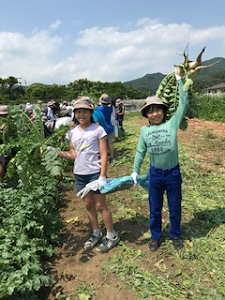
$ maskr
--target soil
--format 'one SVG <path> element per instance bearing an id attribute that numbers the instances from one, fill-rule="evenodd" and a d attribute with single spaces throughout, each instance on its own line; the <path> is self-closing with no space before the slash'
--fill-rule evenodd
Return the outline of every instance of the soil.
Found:
<path id="1" fill-rule="evenodd" d="M 179 142 L 184 144 L 192 150 L 192 158 L 193 158 L 199 161 L 202 168 L 210 169 L 215 171 L 219 173 L 225 173 L 225 123 L 213 122 L 207 121 L 203 121 L 196 119 L 190 119 L 188 122 L 188 126 L 187 130 L 183 131 L 179 130 L 178 136 Z"/>
<path id="2" fill-rule="evenodd" d="M 56 249 L 61 255 L 53 261 L 51 267 L 51 276 L 55 281 L 54 286 L 49 289 L 41 292 L 40 300 L 71 299 L 78 299 L 74 291 L 76 285 L 84 282 L 94 287 L 96 297 L 84 299 L 111 300 L 122 300 L 127 299 L 132 300 L 136 300 L 136 295 L 129 289 L 119 289 L 120 282 L 115 281 L 115 277 L 108 275 L 104 275 L 102 268 L 103 264 L 109 260 L 117 251 L 117 246 L 109 252 L 104 254 L 99 254 L 94 250 L 90 252 L 84 251 L 83 246 L 84 242 L 89 238 L 90 231 L 89 222 L 86 215 L 86 212 L 81 199 L 76 197 L 75 191 L 64 191 L 64 206 L 60 208 L 60 213 L 64 222 L 68 221 L 62 231 L 62 237 L 63 243 L 62 247 Z M 225 123 L 202 121 L 195 119 L 188 120 L 188 128 L 184 131 L 179 130 L 178 137 L 179 142 L 192 149 L 192 157 L 200 162 L 203 168 L 211 169 L 225 175 Z M 127 245 L 137 249 L 141 249 L 144 253 L 149 253 L 146 240 L 137 234 L 142 230 L 142 225 L 114 220 L 116 230 L 122 230 L 126 233 L 121 236 L 121 240 Z M 151 259 L 152 265 L 156 264 L 161 258 L 163 249 L 159 249 L 156 253 L 151 253 Z M 172 262 L 167 261 L 166 264 L 172 266 Z M 68 222 L 73 217 L 78 217 L 72 221 Z M 119 190 L 118 197 L 122 195 Z M 164 261 L 170 258 L 164 257 Z M 217 145 L 216 152 L 214 145 Z M 130 228 L 134 228 L 131 233 Z"/>

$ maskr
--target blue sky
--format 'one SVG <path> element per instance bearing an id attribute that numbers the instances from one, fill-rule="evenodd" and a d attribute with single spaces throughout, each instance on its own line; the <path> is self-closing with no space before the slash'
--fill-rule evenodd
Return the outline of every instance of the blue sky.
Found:
<path id="1" fill-rule="evenodd" d="M 188 44 L 189 60 L 194 60 L 205 45 L 207 47 L 203 55 L 203 61 L 216 57 L 225 57 L 225 0 L 190 0 L 186 1 L 176 0 L 40 0 L 0 0 L 1 13 L 0 18 L 0 78 L 6 78 L 10 76 L 18 77 L 22 83 L 27 85 L 37 82 L 49 84 L 66 84 L 82 78 L 94 81 L 110 82 L 119 81 L 123 82 L 135 79 L 157 72 L 167 74 L 173 71 L 173 65 L 183 61 L 182 54 Z"/>

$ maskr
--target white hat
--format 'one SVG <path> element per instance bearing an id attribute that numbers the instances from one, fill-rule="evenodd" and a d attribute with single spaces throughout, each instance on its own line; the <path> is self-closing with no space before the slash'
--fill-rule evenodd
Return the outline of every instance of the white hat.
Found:
<path id="1" fill-rule="evenodd" d="M 0 115 L 2 116 L 4 116 L 8 115 L 8 106 L 6 105 L 0 105 Z"/>
<path id="2" fill-rule="evenodd" d="M 33 106 L 30 104 L 31 105 L 26 105 L 25 110 L 25 111 L 30 112 L 34 111 L 33 110 Z"/>

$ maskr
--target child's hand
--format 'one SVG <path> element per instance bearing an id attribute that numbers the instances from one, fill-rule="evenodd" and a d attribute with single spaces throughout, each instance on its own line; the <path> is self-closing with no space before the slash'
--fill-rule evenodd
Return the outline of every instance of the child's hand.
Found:
<path id="1" fill-rule="evenodd" d="M 191 87 L 193 84 L 193 83 L 192 79 L 188 78 L 187 77 L 183 86 L 183 90 L 186 91 L 188 91 Z"/>
<path id="2" fill-rule="evenodd" d="M 131 175 L 132 178 L 134 182 L 134 185 L 138 185 L 137 179 L 138 175 L 136 172 L 133 172 Z"/>
<path id="3" fill-rule="evenodd" d="M 176 67 L 174 70 L 175 76 L 177 81 L 181 79 L 182 78 L 179 74 L 178 76 L 178 70 Z"/>
<path id="4" fill-rule="evenodd" d="M 98 182 L 98 189 L 101 190 L 107 183 L 107 181 L 105 177 L 99 177 Z"/>

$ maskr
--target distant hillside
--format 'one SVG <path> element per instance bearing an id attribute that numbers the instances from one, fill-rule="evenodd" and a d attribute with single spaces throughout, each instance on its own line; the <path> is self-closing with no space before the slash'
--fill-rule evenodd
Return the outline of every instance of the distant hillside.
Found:
<path id="1" fill-rule="evenodd" d="M 220 60 L 220 62 L 209 68 L 204 69 L 200 71 L 197 75 L 193 76 L 193 79 L 195 88 L 204 91 L 208 87 L 225 81 L 225 58 L 217 57 L 203 62 L 202 65 L 204 66 L 212 64 Z M 156 91 L 159 85 L 162 80 L 166 75 L 159 73 L 154 73 L 152 74 L 147 74 L 141 78 L 136 79 L 131 81 L 125 82 L 123 84 L 128 87 L 132 87 L 138 90 L 138 91 L 153 95 Z"/>
<path id="2" fill-rule="evenodd" d="M 151 74 L 146 74 L 144 77 L 136 79 L 131 81 L 125 82 L 123 84 L 128 87 L 132 87 L 136 89 L 141 92 L 148 94 L 155 94 L 156 91 L 160 83 L 166 75 L 165 75 L 161 73 L 155 73 Z"/>
<path id="3" fill-rule="evenodd" d="M 194 85 L 201 90 L 203 90 L 213 85 L 219 84 L 220 83 L 225 82 L 225 58 L 219 57 L 217 57 L 210 60 L 205 61 L 201 64 L 204 66 L 212 64 L 220 60 L 220 62 L 209 68 L 201 70 L 198 74 L 193 77 Z"/>

